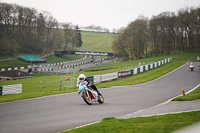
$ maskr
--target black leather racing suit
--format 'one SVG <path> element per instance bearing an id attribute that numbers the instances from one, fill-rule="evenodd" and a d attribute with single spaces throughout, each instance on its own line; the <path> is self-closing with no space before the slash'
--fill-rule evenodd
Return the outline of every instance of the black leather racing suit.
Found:
<path id="1" fill-rule="evenodd" d="M 98 95 L 102 95 L 101 94 L 98 90 L 96 86 L 87 78 L 86 77 L 84 81 L 81 82 L 87 82 L 86 85 L 86 86 L 90 87 L 98 93 Z"/>

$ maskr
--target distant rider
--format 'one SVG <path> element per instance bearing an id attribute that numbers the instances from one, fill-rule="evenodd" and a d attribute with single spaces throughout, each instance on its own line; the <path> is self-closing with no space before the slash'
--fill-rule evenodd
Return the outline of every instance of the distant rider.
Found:
<path id="1" fill-rule="evenodd" d="M 92 85 L 92 81 L 91 83 L 88 78 L 85 78 L 87 77 L 83 74 L 80 74 L 78 79 L 77 86 L 78 87 L 81 85 L 85 85 L 89 88 L 94 90 L 99 94 L 97 95 L 101 95 L 101 94 L 98 90 L 96 86 L 93 84 Z"/>
<path id="2" fill-rule="evenodd" d="M 192 72 L 194 68 L 194 64 L 192 62 L 189 67 L 191 70 Z"/>

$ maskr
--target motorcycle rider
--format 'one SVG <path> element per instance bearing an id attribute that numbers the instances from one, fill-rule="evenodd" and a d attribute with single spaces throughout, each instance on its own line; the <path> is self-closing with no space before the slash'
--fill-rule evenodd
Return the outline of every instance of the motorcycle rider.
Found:
<path id="1" fill-rule="evenodd" d="M 189 67 L 191 70 L 192 72 L 194 68 L 194 67 L 193 63 L 191 63 Z"/>
<path id="2" fill-rule="evenodd" d="M 96 86 L 91 82 L 90 81 L 87 77 L 86 79 L 86 76 L 84 74 L 80 74 L 78 78 L 77 87 L 79 87 L 79 85 L 85 85 L 89 88 L 94 90 L 98 93 L 99 97 L 101 94 L 98 90 Z"/>

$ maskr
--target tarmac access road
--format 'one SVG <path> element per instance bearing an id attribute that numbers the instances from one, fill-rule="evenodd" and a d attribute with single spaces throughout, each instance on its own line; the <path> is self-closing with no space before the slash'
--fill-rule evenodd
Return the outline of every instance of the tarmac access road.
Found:
<path id="1" fill-rule="evenodd" d="M 54 71 L 56 72 L 60 72 L 67 73 L 80 71 L 87 68 L 94 67 L 100 65 L 101 65 L 112 62 L 112 60 L 106 60 L 102 61 L 102 63 L 98 62 L 85 64 L 83 65 L 73 67 L 75 68 L 72 67 L 64 69 Z"/>
<path id="2" fill-rule="evenodd" d="M 53 68 L 55 72 L 56 71 L 61 69 L 61 68 L 66 66 L 67 67 L 72 66 L 70 67 L 75 66 L 77 66 L 77 64 L 89 62 L 91 61 L 91 58 L 82 58 L 84 59 L 77 60 L 67 61 L 67 63 L 63 64 L 59 64 L 53 65 L 55 63 L 44 64 L 46 65 L 38 65 L 39 69 L 48 69 Z M 51 65 L 49 64 L 53 64 Z"/>
<path id="3" fill-rule="evenodd" d="M 192 73 L 189 68 L 189 63 L 187 63 L 174 71 L 153 81 L 146 83 L 135 85 L 114 87 L 101 89 L 101 91 L 104 96 L 105 100 L 104 104 L 95 103 L 90 106 L 84 103 L 81 97 L 76 93 L 64 94 L 31 99 L 4 103 L 0 103 L 0 126 L 1 124 L 0 133 L 34 133 L 36 132 L 41 133 L 53 133 L 73 128 L 90 123 L 100 121 L 104 118 L 109 117 L 119 117 L 160 104 L 176 96 L 181 94 L 182 87 L 186 91 L 188 91 L 196 86 L 200 84 L 200 72 L 196 67 L 200 64 L 194 62 L 195 68 Z"/>
<path id="4" fill-rule="evenodd" d="M 69 61 L 68 62 L 68 63 L 56 65 L 44 65 L 40 66 L 39 64 L 39 69 L 49 69 L 54 68 L 52 69 L 56 72 L 61 72 L 65 73 L 72 72 L 81 71 L 79 70 L 84 69 L 89 67 L 93 67 L 97 65 L 100 65 L 108 63 L 112 61 L 113 60 L 103 60 L 101 64 L 100 61 L 100 56 L 94 56 L 94 61 L 96 62 L 92 63 L 91 61 L 90 63 L 91 59 L 92 58 L 87 58 L 79 60 Z M 83 63 L 85 62 L 90 62 L 86 64 L 78 65 L 77 64 Z M 72 67 L 73 65 L 75 67 Z M 69 67 L 70 65 L 71 67 Z M 68 67 L 65 67 L 66 66 Z"/>

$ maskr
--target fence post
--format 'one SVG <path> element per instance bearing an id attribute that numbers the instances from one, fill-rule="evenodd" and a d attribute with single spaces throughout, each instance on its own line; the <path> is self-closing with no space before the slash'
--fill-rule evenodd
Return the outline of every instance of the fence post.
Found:
<path id="1" fill-rule="evenodd" d="M 74 87 L 74 77 L 71 77 L 72 83 L 72 87 Z"/>
<path id="2" fill-rule="evenodd" d="M 0 87 L 0 95 L 4 94 L 3 93 L 3 89 L 1 85 Z"/>
<path id="3" fill-rule="evenodd" d="M 42 90 L 42 81 L 40 81 L 40 93 Z"/>
<path id="4" fill-rule="evenodd" d="M 60 92 L 62 89 L 61 82 L 61 78 L 60 81 Z"/>

